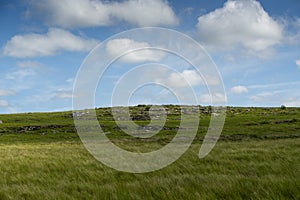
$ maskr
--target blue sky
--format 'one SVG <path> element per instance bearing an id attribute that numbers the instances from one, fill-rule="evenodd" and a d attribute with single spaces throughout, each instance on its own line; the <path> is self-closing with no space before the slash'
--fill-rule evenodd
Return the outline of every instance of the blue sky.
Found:
<path id="1" fill-rule="evenodd" d="M 224 84 L 227 100 L 227 105 L 240 106 L 300 106 L 300 2 L 296 0 L 278 1 L 262 0 L 258 1 L 250 0 L 224 1 L 190 0 L 186 1 L 162 0 L 143 1 L 139 0 L 106 1 L 96 0 L 27 0 L 17 1 L 1 0 L 0 5 L 0 77 L 0 113 L 30 112 L 68 110 L 72 109 L 72 98 L 73 84 L 77 73 L 84 59 L 94 47 L 115 34 L 134 28 L 149 27 L 162 27 L 172 29 L 186 34 L 203 45 L 217 66 Z M 111 67 L 103 78 L 96 95 L 96 106 L 111 106 L 109 94 L 120 77 L 133 66 L 137 65 L 140 60 L 132 62 L 120 62 Z M 179 103 L 173 95 L 165 95 L 163 88 L 146 86 L 137 91 L 130 101 L 132 104 L 145 103 Z M 164 60 L 164 64 L 176 68 L 181 77 L 185 78 L 195 89 L 200 104 L 209 104 L 209 96 L 206 91 L 197 88 L 201 83 L 189 66 L 185 68 L 175 67 L 184 64 L 172 56 Z M 182 89 L 184 85 L 177 84 L 182 80 L 172 73 L 160 71 L 152 78 L 170 80 L 169 84 Z M 139 46 L 144 43 L 124 39 L 111 44 L 111 52 L 118 53 L 119 46 Z M 146 52 L 140 56 L 151 56 L 147 59 L 142 59 L 141 65 L 147 61 L 159 63 L 163 54 Z M 218 98 L 220 94 L 209 94 Z M 164 74 L 170 77 L 158 77 Z"/>

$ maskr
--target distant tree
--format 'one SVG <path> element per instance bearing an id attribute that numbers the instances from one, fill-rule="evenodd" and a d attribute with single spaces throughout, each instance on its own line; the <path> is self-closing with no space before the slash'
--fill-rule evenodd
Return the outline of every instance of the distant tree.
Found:
<path id="1" fill-rule="evenodd" d="M 282 110 L 286 109 L 286 106 L 285 105 L 281 105 L 281 109 L 284 109 Z"/>

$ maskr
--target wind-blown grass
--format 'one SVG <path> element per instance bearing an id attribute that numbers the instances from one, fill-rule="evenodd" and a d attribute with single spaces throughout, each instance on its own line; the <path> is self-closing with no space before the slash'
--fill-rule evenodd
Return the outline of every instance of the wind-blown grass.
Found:
<path id="1" fill-rule="evenodd" d="M 300 123 L 300 109 L 292 108 L 283 110 L 276 108 L 269 109 L 257 108 L 229 108 L 227 117 L 222 137 L 209 155 L 203 159 L 198 158 L 199 149 L 209 121 L 209 115 L 203 115 L 200 122 L 198 136 L 187 152 L 178 160 L 164 169 L 144 174 L 133 174 L 116 171 L 104 165 L 92 157 L 83 146 L 74 130 L 73 122 L 69 112 L 57 113 L 43 113 L 4 115 L 0 115 L 0 119 L 4 122 L 0 127 L 0 199 L 300 199 Z M 110 137 L 115 143 L 132 151 L 156 149 L 165 144 L 176 133 L 176 129 L 172 130 L 165 130 L 158 136 L 143 142 L 124 136 L 120 137 L 119 129 L 114 129 L 115 124 L 106 113 L 100 120 L 107 130 L 111 130 Z M 168 127 L 176 127 L 177 123 L 175 114 L 168 122 Z M 40 127 L 33 130 L 23 127 L 32 127 L 35 126 Z M 100 114 L 107 110 L 97 110 Z"/>
<path id="2" fill-rule="evenodd" d="M 200 160 L 197 156 L 199 149 L 199 145 L 195 144 L 177 161 L 168 167 L 158 171 L 144 174 L 134 174 L 119 172 L 105 166 L 93 158 L 80 143 L 66 143 L 1 145 L 0 150 L 0 195 L 1 199 L 84 199 L 193 199 L 282 199 L 286 198 L 295 199 L 300 199 L 300 162 L 299 157 L 300 139 L 278 139 L 280 140 L 227 142 L 219 142 L 214 150 L 205 158 Z"/>

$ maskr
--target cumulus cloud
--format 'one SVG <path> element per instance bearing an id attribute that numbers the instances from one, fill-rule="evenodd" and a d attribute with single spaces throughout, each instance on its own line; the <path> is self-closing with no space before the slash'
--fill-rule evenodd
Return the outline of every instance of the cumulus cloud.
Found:
<path id="1" fill-rule="evenodd" d="M 212 85 L 216 85 L 220 84 L 220 79 L 219 81 L 218 77 L 214 77 L 209 75 L 205 75 L 204 77 L 195 70 L 191 69 L 186 69 L 180 72 L 181 71 L 174 71 L 163 68 L 161 69 L 156 71 L 156 73 L 150 72 L 145 72 L 145 75 L 142 76 L 152 77 L 153 81 L 157 84 L 162 84 L 172 88 L 183 88 L 197 86 Z"/>
<path id="2" fill-rule="evenodd" d="M 247 49 L 255 51 L 261 51 L 280 43 L 283 36 L 283 26 L 279 23 L 270 17 L 268 13 L 263 8 L 259 2 L 255 0 L 230 0 L 225 3 L 223 7 L 206 14 L 199 17 L 197 27 L 200 38 L 206 45 L 227 50 L 232 48 L 241 46 Z"/>
<path id="3" fill-rule="evenodd" d="M 123 20 L 135 25 L 142 26 L 151 26 L 170 25 L 174 25 L 178 24 L 178 20 L 175 15 L 172 9 L 166 1 L 160 0 L 153 0 L 149 1 L 141 0 L 128 0 L 130 1 L 125 1 L 121 3 L 114 3 L 111 8 L 112 15 L 116 17 L 121 20 Z"/>
<path id="4" fill-rule="evenodd" d="M 178 87 L 182 87 L 195 86 L 200 84 L 203 82 L 201 77 L 196 71 L 192 70 L 185 70 L 181 73 L 171 73 L 167 80 L 168 83 L 173 86 Z"/>
<path id="5" fill-rule="evenodd" d="M 10 90 L 0 89 L 0 96 L 11 96 L 16 94 L 17 93 L 13 90 Z"/>
<path id="6" fill-rule="evenodd" d="M 188 70 L 184 70 L 181 72 L 177 72 L 161 71 L 159 75 L 156 75 L 155 80 L 156 78 L 156 83 L 161 83 L 169 86 L 172 87 L 180 88 L 197 86 L 202 85 L 217 85 L 220 83 L 218 78 L 210 76 L 206 76 L 204 77 L 205 81 L 201 76 L 201 75 L 197 73 L 198 72 L 194 70 L 190 70 L 186 69 Z"/>
<path id="7" fill-rule="evenodd" d="M 31 9 L 27 10 L 27 15 L 32 18 L 38 16 L 43 18 L 48 25 L 55 26 L 59 26 L 65 28 L 86 27 L 100 25 L 98 26 L 106 25 L 110 25 L 110 13 L 108 7 L 103 3 L 99 1 L 85 0 L 63 0 L 59 1 L 55 0 L 34 0 L 32 2 Z"/>
<path id="8" fill-rule="evenodd" d="M 235 86 L 231 88 L 231 92 L 235 94 L 238 94 L 247 93 L 248 91 L 247 87 L 243 86 Z"/>
<path id="9" fill-rule="evenodd" d="M 295 62 L 298 67 L 300 68 L 300 60 L 296 60 Z"/>
<path id="10" fill-rule="evenodd" d="M 169 4 L 163 0 L 130 0 L 117 2 L 94 0 L 59 0 L 61 1 L 53 0 L 33 0 L 31 7 L 27 12 L 27 16 L 32 17 L 37 16 L 42 16 L 48 25 L 55 26 L 59 26 L 65 28 L 77 28 L 82 27 L 105 26 L 113 24 L 116 21 L 125 21 L 131 24 L 143 26 L 178 25 L 178 20 Z"/>
<path id="11" fill-rule="evenodd" d="M 214 93 L 212 94 L 206 94 L 200 95 L 199 99 L 200 103 L 207 104 L 222 104 L 227 103 L 227 98 L 224 94 L 220 93 Z"/>
<path id="12" fill-rule="evenodd" d="M 114 39 L 109 41 L 106 45 L 106 49 L 109 55 L 110 55 L 114 58 L 120 57 L 123 53 L 127 51 L 131 53 L 129 53 L 121 57 L 121 61 L 131 63 L 151 61 L 156 62 L 160 61 L 163 57 L 164 57 L 165 53 L 161 51 L 148 49 L 150 46 L 148 43 L 144 42 L 139 42 L 126 38 L 122 38 L 120 39 Z M 143 48 L 145 49 L 137 50 L 132 52 L 129 51 L 136 49 L 141 49 L 139 48 Z"/>
<path id="13" fill-rule="evenodd" d="M 0 100 L 0 107 L 8 107 L 9 105 L 9 103 L 5 100 Z"/>
<path id="14" fill-rule="evenodd" d="M 98 41 L 91 39 L 85 39 L 81 37 L 74 35 L 68 31 L 56 28 L 50 28 L 47 34 L 37 34 L 33 33 L 24 35 L 17 35 L 11 38 L 7 43 L 4 48 L 4 55 L 21 58 L 30 57 L 44 56 L 48 56 L 56 54 L 60 51 L 89 51 L 98 44 Z"/>

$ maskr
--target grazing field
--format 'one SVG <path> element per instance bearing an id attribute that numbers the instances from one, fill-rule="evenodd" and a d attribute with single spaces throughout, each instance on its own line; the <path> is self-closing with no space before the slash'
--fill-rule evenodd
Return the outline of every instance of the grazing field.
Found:
<path id="1" fill-rule="evenodd" d="M 210 119 L 210 107 L 200 107 L 200 122 L 197 136 L 190 148 L 180 159 L 164 169 L 144 174 L 133 174 L 121 172 L 107 167 L 93 158 L 84 147 L 75 131 L 71 112 L 49 113 L 31 113 L 4 115 L 0 115 L 0 143 L 0 199 L 300 199 L 300 108 L 240 108 L 228 107 L 226 121 L 221 137 L 216 146 L 208 156 L 203 159 L 198 159 L 198 153 Z M 180 114 L 178 106 L 169 105 L 164 107 L 169 111 L 166 124 L 158 134 L 149 139 L 138 140 L 126 134 L 119 129 L 113 119 L 109 108 L 97 109 L 97 115 L 101 126 L 111 140 L 119 146 L 132 151 L 137 151 L 157 149 L 170 141 L 176 133 L 178 127 Z M 141 105 L 131 108 L 131 117 L 142 126 L 149 123 L 148 106 Z"/>

